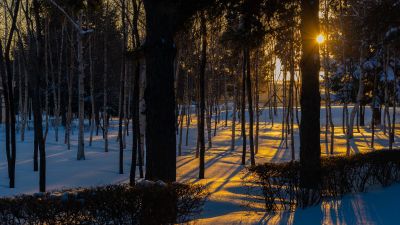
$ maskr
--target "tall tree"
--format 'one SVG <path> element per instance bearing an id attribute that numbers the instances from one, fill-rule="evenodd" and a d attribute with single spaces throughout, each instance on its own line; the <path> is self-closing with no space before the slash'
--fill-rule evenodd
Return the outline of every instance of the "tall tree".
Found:
<path id="1" fill-rule="evenodd" d="M 176 32 L 186 20 L 203 7 L 213 2 L 210 0 L 201 1 L 193 0 L 184 1 L 166 0 L 162 1 L 156 0 L 143 0 L 146 13 L 146 45 L 145 49 L 146 69 L 146 88 L 145 92 L 146 110 L 146 148 L 147 152 L 146 163 L 146 178 L 151 180 L 176 181 L 176 138 L 175 136 L 176 126 L 174 79 L 174 64 L 176 49 L 173 37 Z"/>
<path id="2" fill-rule="evenodd" d="M 207 34 L 206 19 L 203 11 L 200 14 L 200 23 L 201 41 L 202 39 L 201 48 L 201 53 L 199 67 L 199 80 L 200 102 L 200 114 L 198 131 L 199 145 L 200 150 L 199 165 L 199 179 L 203 179 L 205 171 L 205 137 L 204 133 L 205 113 L 205 69 L 207 61 Z"/>
<path id="3" fill-rule="evenodd" d="M 40 85 L 42 73 L 42 69 L 40 66 L 43 61 L 44 56 L 44 52 L 42 46 L 44 46 L 43 39 L 41 38 L 42 34 L 41 26 L 40 9 L 40 4 L 38 0 L 33 0 L 33 8 L 35 17 L 37 45 L 35 50 L 36 56 L 32 63 L 33 75 L 31 81 L 33 88 L 33 108 L 34 118 L 35 138 L 38 145 L 34 147 L 39 149 L 40 162 L 39 173 L 39 189 L 42 193 L 46 191 L 46 164 L 45 143 L 43 134 L 42 119 L 42 114 L 40 92 Z"/>
<path id="4" fill-rule="evenodd" d="M 146 173 L 146 179 L 169 181 L 176 181 L 176 160 L 175 151 L 176 147 L 175 130 L 175 105 L 174 82 L 174 59 L 176 50 L 174 45 L 173 36 L 175 28 L 174 20 L 172 19 L 177 12 L 177 6 L 171 1 L 144 0 L 144 5 L 146 12 L 146 48 L 145 52 L 146 68 L 146 82 L 145 99 L 147 108 L 146 113 L 146 135 L 147 139 L 146 144 L 147 150 Z"/>
<path id="5" fill-rule="evenodd" d="M 11 26 L 9 31 L 6 28 L 6 32 L 8 31 L 7 38 L 4 51 L 1 42 L 0 45 L 0 71 L 1 79 L 3 87 L 3 92 L 5 100 L 6 116 L 6 153 L 8 165 L 9 184 L 10 188 L 15 188 L 15 176 L 16 154 L 16 132 L 15 127 L 16 119 L 15 115 L 14 98 L 13 81 L 10 55 L 11 51 L 11 46 L 13 42 L 13 37 L 15 32 L 17 28 L 17 19 L 19 12 L 20 0 L 16 0 L 15 4 L 12 12 L 10 12 L 11 18 Z"/>
<path id="6" fill-rule="evenodd" d="M 84 29 L 82 25 L 83 21 L 83 10 L 84 9 L 80 8 L 77 13 L 77 22 L 60 6 L 53 0 L 48 0 L 51 4 L 59 10 L 68 20 L 76 32 L 77 50 L 78 75 L 78 108 L 79 126 L 78 139 L 78 143 L 77 160 L 85 160 L 84 147 L 84 88 L 84 78 L 85 74 L 84 69 L 84 57 L 83 40 L 84 36 L 92 32 L 92 29 Z"/>
<path id="7" fill-rule="evenodd" d="M 246 93 L 246 68 L 247 64 L 246 62 L 248 59 L 246 55 L 245 51 L 243 48 L 242 55 L 243 59 L 242 64 L 242 68 L 241 97 L 241 125 L 242 145 L 242 153 L 241 164 L 244 165 L 246 164 L 246 148 L 247 144 L 246 139 L 246 116 L 245 112 L 246 108 L 245 109 L 246 103 L 246 97 L 245 99 Z"/>
<path id="8" fill-rule="evenodd" d="M 320 64 L 319 55 L 319 47 L 314 39 L 319 33 L 319 0 L 301 0 L 301 33 L 302 51 L 300 67 L 301 73 L 301 111 L 300 136 L 300 159 L 301 169 L 300 173 L 301 179 L 301 187 L 307 190 L 317 189 L 320 181 L 320 159 L 321 155 L 320 140 L 320 106 L 319 75 Z M 310 201 L 312 196 L 306 194 L 303 203 L 306 204 Z"/>
<path id="9" fill-rule="evenodd" d="M 252 91 L 251 76 L 250 55 L 250 50 L 246 48 L 244 51 L 246 59 L 246 86 L 248 101 L 249 122 L 249 135 L 250 153 L 250 157 L 251 165 L 254 166 L 255 164 L 255 160 L 254 143 L 253 139 L 254 139 L 253 131 L 254 123 L 253 102 Z"/>

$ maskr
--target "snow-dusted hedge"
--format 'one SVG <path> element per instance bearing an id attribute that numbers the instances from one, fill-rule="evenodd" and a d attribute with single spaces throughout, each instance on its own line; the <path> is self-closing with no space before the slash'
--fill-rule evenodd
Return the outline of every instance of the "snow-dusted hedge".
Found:
<path id="1" fill-rule="evenodd" d="M 319 189 L 313 192 L 315 195 L 311 204 L 316 204 L 325 199 L 334 199 L 341 198 L 344 194 L 367 191 L 369 187 L 374 185 L 387 186 L 395 182 L 400 182 L 400 151 L 375 151 L 373 152 L 348 156 L 324 157 L 321 161 L 321 183 Z M 300 188 L 300 166 L 299 162 L 289 162 L 277 164 L 273 163 L 268 163 L 251 167 L 250 170 L 254 175 L 255 182 L 262 187 L 265 203 L 265 210 L 270 211 L 284 209 L 293 209 L 298 206 L 303 206 L 301 200 L 305 191 Z"/>
<path id="2" fill-rule="evenodd" d="M 162 182 L 156 182 L 145 181 L 138 183 L 134 188 L 127 185 L 115 185 L 99 187 L 87 189 L 74 189 L 57 192 L 29 195 L 23 195 L 11 198 L 6 198 L 0 199 L 0 224 L 86 224 L 171 224 L 188 221 L 196 214 L 200 212 L 207 193 L 204 187 L 199 185 L 180 184 L 176 183 L 170 184 L 166 184 Z"/>

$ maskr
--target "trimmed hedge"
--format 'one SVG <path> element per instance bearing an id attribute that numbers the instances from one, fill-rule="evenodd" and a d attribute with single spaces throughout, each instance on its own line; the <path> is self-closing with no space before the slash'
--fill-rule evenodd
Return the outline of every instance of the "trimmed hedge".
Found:
<path id="1" fill-rule="evenodd" d="M 313 194 L 316 194 L 310 204 L 316 204 L 325 199 L 337 199 L 348 193 L 363 192 L 368 190 L 368 188 L 374 185 L 387 186 L 400 181 L 400 151 L 377 151 L 349 156 L 343 156 L 325 157 L 321 159 L 321 183 L 318 190 L 313 190 Z M 268 163 L 252 167 L 249 169 L 253 176 L 254 182 L 258 185 L 262 187 L 265 203 L 265 210 L 270 211 L 284 209 L 288 209 L 292 210 L 298 206 L 304 207 L 302 199 L 309 190 L 303 190 L 300 187 L 300 162 L 288 162 L 286 163 Z"/>
<path id="2" fill-rule="evenodd" d="M 159 182 L 142 181 L 133 187 L 126 185 L 114 185 L 85 189 L 77 189 L 65 190 L 60 192 L 42 193 L 31 195 L 23 195 L 10 198 L 0 198 L 0 224 L 14 225 L 25 224 L 139 224 L 172 224 L 185 222 L 189 220 L 195 215 L 201 212 L 207 193 L 204 186 L 174 183 L 170 184 Z"/>

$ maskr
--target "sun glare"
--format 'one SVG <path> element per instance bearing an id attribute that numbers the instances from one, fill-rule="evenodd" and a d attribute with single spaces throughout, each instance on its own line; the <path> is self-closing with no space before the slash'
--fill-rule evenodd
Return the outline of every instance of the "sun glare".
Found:
<path id="1" fill-rule="evenodd" d="M 316 38 L 317 43 L 320 44 L 324 43 L 325 42 L 325 38 L 323 34 L 319 34 Z"/>

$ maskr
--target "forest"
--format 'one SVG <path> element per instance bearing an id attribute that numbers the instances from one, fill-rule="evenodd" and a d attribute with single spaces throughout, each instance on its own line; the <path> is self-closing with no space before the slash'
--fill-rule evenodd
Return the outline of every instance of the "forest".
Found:
<path id="1" fill-rule="evenodd" d="M 2 0 L 0 4 L 0 224 L 311 224 L 398 224 L 400 219 L 396 210 L 400 186 L 400 136 L 397 106 L 400 98 L 400 0 Z"/>

